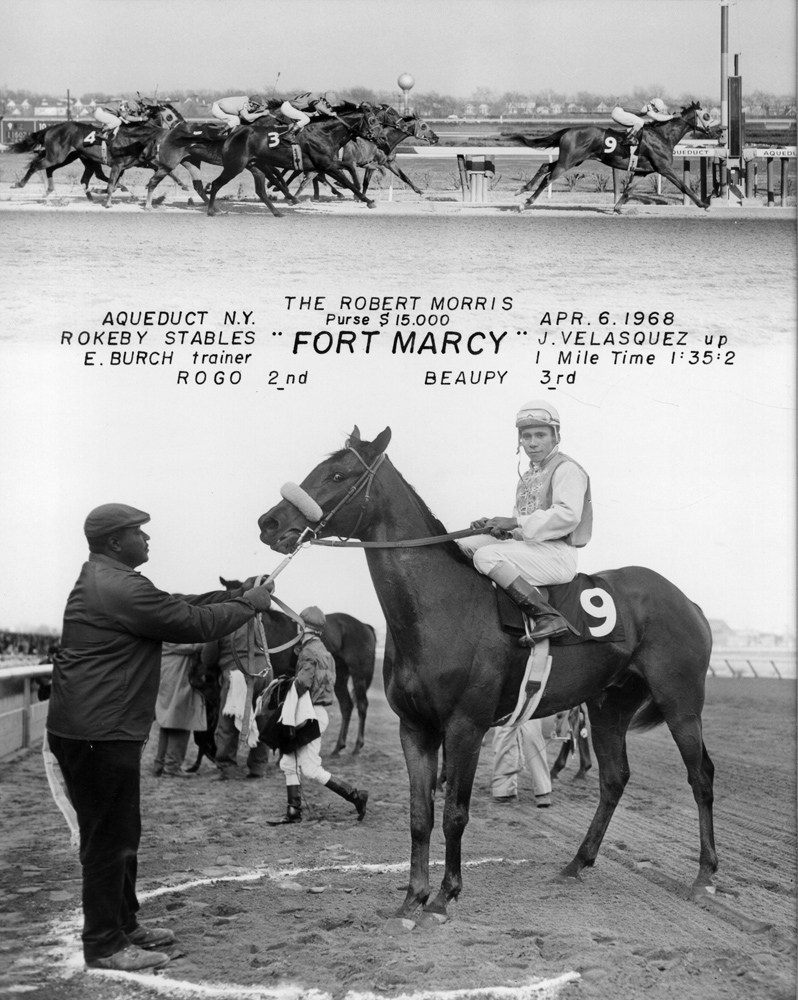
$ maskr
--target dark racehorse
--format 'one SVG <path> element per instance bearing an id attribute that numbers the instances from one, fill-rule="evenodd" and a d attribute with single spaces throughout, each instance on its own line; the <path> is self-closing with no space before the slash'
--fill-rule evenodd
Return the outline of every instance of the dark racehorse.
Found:
<path id="1" fill-rule="evenodd" d="M 54 190 L 52 175 L 54 170 L 80 159 L 86 168 L 81 181 L 88 199 L 93 200 L 88 188 L 91 177 L 95 175 L 105 179 L 100 167 L 104 165 L 110 167 L 104 206 L 109 208 L 112 195 L 122 173 L 131 166 L 157 168 L 156 154 L 158 145 L 172 127 L 184 119 L 171 104 L 149 104 L 147 108 L 147 121 L 121 126 L 115 138 L 107 144 L 109 163 L 105 162 L 102 144 L 93 142 L 101 127 L 95 124 L 68 121 L 36 132 L 10 147 L 13 152 L 37 151 L 23 179 L 14 186 L 23 188 L 34 172 L 45 170 L 48 180 L 48 194 Z M 185 190 L 186 185 L 176 178 Z"/>
<path id="2" fill-rule="evenodd" d="M 631 151 L 624 143 L 625 130 L 607 129 L 594 125 L 581 125 L 563 129 L 541 138 L 534 139 L 516 133 L 507 137 L 532 148 L 560 148 L 557 161 L 542 165 L 536 174 L 517 193 L 523 193 L 533 188 L 539 178 L 543 178 L 535 191 L 523 204 L 522 208 L 531 205 L 546 187 L 571 169 L 590 159 L 597 160 L 613 168 L 628 171 Z M 681 115 L 668 121 L 648 124 L 643 128 L 637 150 L 637 162 L 633 174 L 634 178 L 657 173 L 669 180 L 699 207 L 707 208 L 710 202 L 701 200 L 679 178 L 673 167 L 673 149 L 689 132 L 696 132 L 716 139 L 719 132 L 709 114 L 695 102 L 681 110 Z M 617 212 L 629 198 L 632 184 L 630 182 L 613 208 Z"/>
<path id="3" fill-rule="evenodd" d="M 358 715 L 358 732 L 352 754 L 358 754 L 363 746 L 368 703 L 367 693 L 373 679 L 376 650 L 376 635 L 373 627 L 348 614 L 333 612 L 326 615 L 326 627 L 321 637 L 324 644 L 333 656 L 336 668 L 335 692 L 341 713 L 341 724 L 337 741 L 331 755 L 336 757 L 345 748 L 353 709 L 356 704 Z M 227 590 L 234 590 L 242 585 L 238 582 L 219 578 Z M 292 672 L 294 668 L 290 663 L 285 671 L 282 660 L 277 675 L 283 672 Z M 276 611 L 271 610 L 272 620 L 288 617 Z M 349 690 L 349 680 L 352 684 L 352 695 Z M 294 636 L 297 625 L 293 622 Z"/>
<path id="4" fill-rule="evenodd" d="M 430 145 L 438 145 L 439 138 L 426 122 L 414 115 L 400 116 L 394 111 L 395 118 L 383 124 L 383 134 L 379 145 L 364 138 L 353 139 L 344 145 L 341 155 L 341 163 L 349 171 L 351 176 L 356 179 L 356 168 L 364 168 L 362 191 L 366 195 L 373 174 L 378 170 L 388 170 L 419 195 L 423 194 L 405 174 L 397 164 L 395 149 L 402 142 L 411 137 Z M 313 177 L 314 199 L 319 198 L 319 183 L 325 180 L 322 174 Z M 298 197 L 309 178 L 307 176 L 296 193 Z M 334 193 L 341 195 L 333 188 Z"/>
<path id="5" fill-rule="evenodd" d="M 359 136 L 374 140 L 381 135 L 382 129 L 371 106 L 348 106 L 338 109 L 338 118 L 326 118 L 311 122 L 299 134 L 297 141 L 302 152 L 303 168 L 329 174 L 371 208 L 376 205 L 362 194 L 359 184 L 346 176 L 337 157 L 338 151 L 349 139 Z M 208 215 L 219 214 L 214 203 L 218 190 L 247 168 L 257 167 L 261 171 L 271 168 L 293 169 L 294 163 L 290 145 L 274 139 L 270 130 L 250 126 L 234 130 L 223 146 L 223 171 L 209 186 Z M 268 205 L 269 201 L 265 193 L 256 183 L 256 190 L 260 198 Z"/>
<path id="6" fill-rule="evenodd" d="M 389 703 L 400 719 L 400 735 L 410 778 L 411 868 L 407 895 L 397 915 L 406 917 L 421 907 L 443 918 L 449 901 L 461 892 L 461 840 L 469 818 L 469 806 L 482 738 L 489 727 L 510 715 L 516 704 L 527 655 L 499 625 L 493 586 L 451 540 L 421 547 L 391 547 L 392 542 L 441 536 L 446 530 L 385 456 L 391 433 L 387 427 L 373 442 L 362 441 L 356 427 L 344 448 L 317 465 L 300 486 L 324 512 L 314 533 L 360 539 L 388 627 L 383 676 Z M 625 633 L 624 643 L 594 642 L 552 647 L 553 667 L 535 716 L 543 718 L 585 701 L 588 706 L 600 778 L 600 801 L 584 840 L 561 876 L 576 879 L 583 868 L 594 864 L 603 837 L 629 777 L 625 735 L 630 726 L 646 729 L 666 722 L 682 756 L 698 809 L 700 837 L 699 869 L 691 895 L 706 900 L 717 865 L 712 814 L 714 769 L 703 743 L 701 717 L 711 645 L 710 628 L 700 609 L 670 582 L 649 569 L 628 566 L 602 574 L 614 592 Z M 430 904 L 429 853 L 437 756 L 442 742 L 445 747 L 447 775 L 443 825 L 446 844 L 445 871 L 440 889 Z M 279 552 L 291 552 L 312 522 L 285 499 L 259 518 L 261 540 Z"/>
<path id="7" fill-rule="evenodd" d="M 199 126 L 184 122 L 174 127 L 160 145 L 158 152 L 158 167 L 147 185 L 145 208 L 151 209 L 153 193 L 158 184 L 179 165 L 184 166 L 190 175 L 195 190 L 207 205 L 209 199 L 201 179 L 201 163 L 207 163 L 221 166 L 223 162 L 223 150 L 229 134 L 223 127 L 209 126 Z M 276 217 L 281 215 L 264 191 L 264 174 L 275 186 L 281 187 L 289 202 L 297 203 L 286 186 L 281 185 L 276 171 L 269 169 L 261 171 L 253 164 L 247 164 L 253 176 L 259 195 Z M 268 117 L 257 121 L 252 127 L 270 129 L 272 143 L 285 130 L 285 126 Z"/>

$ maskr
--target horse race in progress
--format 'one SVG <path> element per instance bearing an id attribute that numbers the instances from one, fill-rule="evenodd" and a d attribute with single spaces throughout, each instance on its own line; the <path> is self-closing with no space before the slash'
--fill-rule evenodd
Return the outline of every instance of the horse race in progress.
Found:
<path id="1" fill-rule="evenodd" d="M 1 0 L 5 70 L 0 86 L 0 400 L 4 566 L 0 626 L 0 996 L 50 1000 L 193 1000 L 789 1000 L 796 996 L 796 683 L 795 390 L 798 289 L 796 223 L 796 9 L 789 0 L 424 0 Z"/>

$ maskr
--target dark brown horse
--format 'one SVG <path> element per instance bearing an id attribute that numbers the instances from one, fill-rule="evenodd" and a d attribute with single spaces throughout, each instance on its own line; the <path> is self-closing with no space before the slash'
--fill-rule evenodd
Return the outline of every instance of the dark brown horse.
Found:
<path id="1" fill-rule="evenodd" d="M 363 195 L 357 180 L 353 181 L 345 174 L 337 157 L 339 149 L 350 139 L 357 136 L 376 139 L 381 135 L 382 129 L 370 105 L 358 106 L 351 105 L 337 109 L 338 117 L 315 120 L 300 131 L 297 141 L 302 153 L 303 169 L 329 174 L 372 209 L 375 204 Z M 282 142 L 267 129 L 250 126 L 233 130 L 223 147 L 223 170 L 208 188 L 209 200 L 208 215 L 218 214 L 215 203 L 218 190 L 247 168 L 257 167 L 261 171 L 277 168 L 293 169 L 294 162 L 290 144 Z M 269 204 L 266 194 L 255 185 L 260 199 Z"/>
<path id="2" fill-rule="evenodd" d="M 326 627 L 321 637 L 324 644 L 333 656 L 336 668 L 335 692 L 341 714 L 341 724 L 338 737 L 331 756 L 338 756 L 346 745 L 353 707 L 357 706 L 358 718 L 358 732 L 352 753 L 357 755 L 363 747 L 368 704 L 367 692 L 373 680 L 376 652 L 376 635 L 373 627 L 346 613 L 333 612 L 326 615 Z M 282 642 L 297 634 L 297 624 L 286 615 L 274 609 L 270 609 L 269 627 L 279 630 Z M 288 661 L 283 658 L 274 663 L 276 677 L 294 671 L 293 660 Z M 234 590 L 242 585 L 239 581 L 229 580 L 219 577 L 226 590 Z M 349 685 L 350 679 L 352 690 L 350 695 Z"/>
<path id="3" fill-rule="evenodd" d="M 158 144 L 176 124 L 184 120 L 179 112 L 170 104 L 148 104 L 147 109 L 147 121 L 121 126 L 116 136 L 107 143 L 107 162 L 103 144 L 95 141 L 101 126 L 91 123 L 67 121 L 32 134 L 9 148 L 12 152 L 36 152 L 22 180 L 16 183 L 14 187 L 23 187 L 35 172 L 44 170 L 48 180 L 47 195 L 54 190 L 52 175 L 55 170 L 79 159 L 85 168 L 81 181 L 88 199 L 93 200 L 88 187 L 92 175 L 106 180 L 100 166 L 109 166 L 109 171 L 104 206 L 109 208 L 114 189 L 125 170 L 131 167 L 149 167 L 156 170 Z M 175 177 L 183 189 L 187 189 L 183 181 Z"/>
<path id="4" fill-rule="evenodd" d="M 373 442 L 362 441 L 356 427 L 344 448 L 319 464 L 302 483 L 308 513 L 320 508 L 323 515 L 312 523 L 290 502 L 283 500 L 258 519 L 262 541 L 280 552 L 291 552 L 306 529 L 320 537 L 332 535 L 360 539 L 389 630 L 383 669 L 388 702 L 400 718 L 400 734 L 410 779 L 411 868 L 407 895 L 397 915 L 412 915 L 420 906 L 444 919 L 448 902 L 462 891 L 461 840 L 469 818 L 469 806 L 482 738 L 488 728 L 514 711 L 527 655 L 499 625 L 492 582 L 477 571 L 453 541 L 414 548 L 395 546 L 395 542 L 441 536 L 446 530 L 385 456 L 391 433 L 387 427 Z M 576 879 L 584 868 L 594 864 L 603 837 L 629 777 L 625 735 L 630 726 L 646 729 L 666 722 L 685 763 L 699 814 L 700 858 L 692 895 L 705 900 L 717 865 L 712 814 L 714 769 L 703 742 L 701 718 L 711 645 L 711 630 L 700 609 L 670 582 L 648 568 L 628 567 L 602 573 L 615 594 L 626 637 L 622 644 L 595 641 L 552 647 L 553 667 L 535 716 L 544 717 L 587 702 L 600 777 L 600 801 L 584 840 L 561 876 Z M 437 895 L 430 903 L 429 856 L 438 752 L 443 742 L 446 754 L 446 790 L 443 825 L 446 844 L 445 873 Z"/>
<path id="5" fill-rule="evenodd" d="M 439 138 L 426 122 L 414 115 L 400 116 L 394 109 L 383 106 L 394 114 L 383 123 L 383 133 L 379 145 L 364 138 L 357 138 L 345 143 L 341 153 L 341 163 L 356 180 L 356 168 L 364 169 L 362 191 L 365 196 L 373 175 L 378 170 L 388 170 L 419 195 L 423 194 L 397 164 L 395 150 L 401 142 L 413 138 L 430 145 L 438 145 Z M 312 178 L 314 187 L 314 200 L 319 198 L 319 183 L 327 180 L 320 174 Z M 297 192 L 298 197 L 310 177 L 306 176 Z M 340 193 L 333 187 L 334 193 L 341 197 Z"/>
<path id="6" fill-rule="evenodd" d="M 523 193 L 533 188 L 539 179 L 543 178 L 537 188 L 521 207 L 530 206 L 546 187 L 571 169 L 590 159 L 599 161 L 616 169 L 628 171 L 630 162 L 630 148 L 624 144 L 625 130 L 608 129 L 593 125 L 581 125 L 563 129 L 541 138 L 532 138 L 516 133 L 507 137 L 531 148 L 560 148 L 557 161 L 542 165 L 535 175 L 517 193 Z M 673 149 L 689 133 L 693 132 L 714 138 L 718 136 L 718 129 L 708 113 L 702 110 L 698 102 L 681 109 L 681 115 L 668 121 L 648 124 L 644 127 L 636 150 L 637 160 L 631 180 L 656 172 L 669 180 L 699 207 L 707 208 L 710 202 L 702 200 L 683 183 L 673 168 Z M 613 209 L 618 212 L 629 197 L 633 183 L 628 183 Z"/>
<path id="7" fill-rule="evenodd" d="M 201 178 L 201 163 L 221 166 L 223 162 L 223 150 L 229 134 L 222 126 L 193 124 L 185 122 L 173 127 L 158 148 L 158 167 L 147 186 L 145 209 L 151 209 L 154 191 L 163 179 L 181 165 L 189 172 L 195 190 L 207 206 L 209 199 Z M 253 164 L 247 165 L 253 176 L 258 194 L 273 214 L 278 217 L 282 216 L 266 193 L 265 186 L 266 177 L 276 187 L 280 187 L 290 204 L 297 201 L 286 186 L 281 184 L 278 173 L 272 169 L 260 170 Z M 266 116 L 251 127 L 271 129 L 272 141 L 285 131 L 285 126 Z"/>

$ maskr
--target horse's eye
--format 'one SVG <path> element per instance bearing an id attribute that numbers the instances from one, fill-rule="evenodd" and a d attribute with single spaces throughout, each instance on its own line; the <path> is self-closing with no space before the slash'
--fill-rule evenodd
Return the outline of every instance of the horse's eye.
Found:
<path id="1" fill-rule="evenodd" d="M 339 473 L 334 473 L 331 478 L 333 482 L 339 483 L 337 482 L 342 482 L 344 478 L 343 474 Z"/>

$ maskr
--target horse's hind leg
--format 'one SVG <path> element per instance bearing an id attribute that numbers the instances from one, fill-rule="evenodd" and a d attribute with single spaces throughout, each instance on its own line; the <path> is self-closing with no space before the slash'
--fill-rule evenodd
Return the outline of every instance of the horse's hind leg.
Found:
<path id="1" fill-rule="evenodd" d="M 248 168 L 253 177 L 254 181 L 255 190 L 259 198 L 269 209 L 273 216 L 278 217 L 282 217 L 282 213 L 278 210 L 266 192 L 266 177 L 262 170 L 253 164 L 250 164 Z"/>
<path id="2" fill-rule="evenodd" d="M 364 678 L 361 676 L 353 676 L 353 690 L 358 716 L 358 731 L 352 754 L 358 754 L 364 745 L 365 739 L 365 727 L 368 708 L 368 702 L 367 691 L 371 676 L 364 684 Z"/>
<path id="3" fill-rule="evenodd" d="M 521 194 L 525 193 L 533 187 L 541 177 L 545 175 L 548 177 L 548 175 L 553 168 L 553 163 L 543 163 L 535 175 L 518 190 L 515 194 Z"/>
<path id="4" fill-rule="evenodd" d="M 672 713 L 668 707 L 663 709 L 667 724 L 687 769 L 688 778 L 698 810 L 700 844 L 699 871 L 691 890 L 691 898 L 701 897 L 713 885 L 712 878 L 718 867 L 718 860 L 715 846 L 713 812 L 714 792 L 714 767 L 703 742 L 701 718 L 701 701 L 696 712 L 683 708 L 677 713 Z"/>
<path id="5" fill-rule="evenodd" d="M 573 859 L 560 873 L 562 877 L 577 878 L 582 869 L 593 865 L 609 824 L 630 776 L 626 747 L 626 734 L 632 718 L 649 693 L 643 680 L 631 678 L 623 686 L 607 688 L 600 698 L 588 702 L 594 749 L 599 767 L 600 789 L 600 801 L 584 839 Z"/>
<path id="6" fill-rule="evenodd" d="M 410 813 L 411 847 L 410 879 L 405 899 L 396 914 L 397 917 L 408 917 L 427 901 L 430 892 L 429 877 L 429 843 L 434 819 L 433 798 L 440 735 L 412 728 L 403 720 L 400 724 L 400 737 L 408 771 L 410 787 Z"/>
<path id="7" fill-rule="evenodd" d="M 344 661 L 336 661 L 336 676 L 334 689 L 341 715 L 341 723 L 337 742 L 330 756 L 338 756 L 345 747 L 353 708 L 353 702 L 348 688 L 349 673 Z"/>

